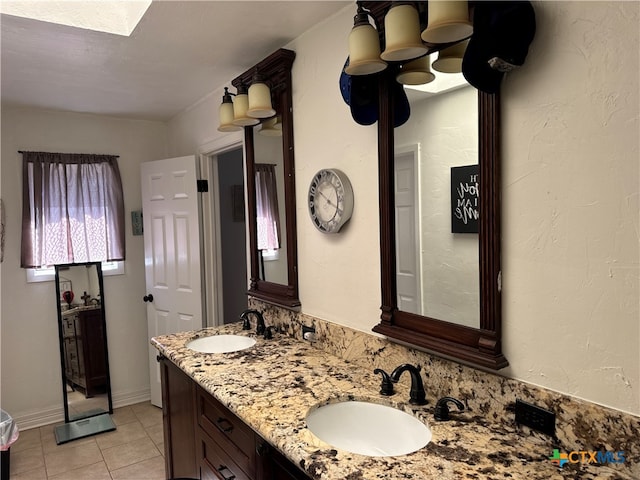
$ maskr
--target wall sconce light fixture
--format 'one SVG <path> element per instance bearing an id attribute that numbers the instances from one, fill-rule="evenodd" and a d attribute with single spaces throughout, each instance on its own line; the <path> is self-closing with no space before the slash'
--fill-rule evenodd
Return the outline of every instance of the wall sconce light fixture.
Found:
<path id="1" fill-rule="evenodd" d="M 234 105 L 232 99 L 232 94 L 229 92 L 227 87 L 225 87 L 222 102 L 219 108 L 219 124 L 218 131 L 225 132 L 229 132 L 241 130 L 241 127 L 233 124 L 234 118 Z"/>
<path id="2" fill-rule="evenodd" d="M 369 15 L 358 2 L 358 8 L 357 13 L 354 18 L 354 25 L 349 35 L 349 65 L 345 68 L 345 72 L 350 75 L 367 75 L 379 72 L 387 68 L 387 63 L 380 58 L 381 52 L 378 32 L 374 26 L 369 23 Z"/>
<path id="3" fill-rule="evenodd" d="M 418 12 L 413 4 L 404 4 L 392 5 L 386 15 L 384 20 L 385 28 L 385 36 L 386 50 L 379 56 L 386 61 L 402 61 L 414 59 L 426 54 L 428 50 L 427 46 L 422 43 L 420 32 L 420 22 Z"/>
<path id="4" fill-rule="evenodd" d="M 357 1 L 357 13 L 354 19 L 354 26 L 349 35 L 349 61 L 343 71 L 349 75 L 367 75 L 379 72 L 388 67 L 389 63 L 398 71 L 396 78 L 398 82 L 408 85 L 419 85 L 429 83 L 435 79 L 428 55 L 446 46 L 436 63 L 441 67 L 433 69 L 445 73 L 461 72 L 461 62 L 467 44 L 464 40 L 473 34 L 473 25 L 469 18 L 469 8 L 467 0 L 432 0 L 428 2 L 393 1 L 383 17 L 384 11 L 373 2 Z M 384 22 L 384 39 L 381 39 L 380 26 Z M 369 21 L 370 16 L 374 20 L 375 28 Z M 381 42 L 386 46 L 381 54 Z M 421 24 L 421 15 L 426 16 Z"/>
<path id="5" fill-rule="evenodd" d="M 274 137 L 282 137 L 282 121 L 280 116 L 279 116 L 266 120 L 263 122 L 259 131 L 258 130 L 258 134 L 265 136 Z"/>
<path id="6" fill-rule="evenodd" d="M 468 4 L 466 0 L 449 0 L 445 1 L 428 1 L 428 26 L 422 33 L 421 38 L 426 42 L 437 44 L 458 42 L 472 35 L 473 31 L 473 24 L 469 21 Z"/>
<path id="7" fill-rule="evenodd" d="M 251 126 L 259 123 L 259 119 L 250 117 L 247 112 L 249 108 L 249 100 L 247 88 L 245 85 L 239 85 L 237 89 L 236 97 L 233 103 L 234 117 L 233 124 L 240 126 Z"/>
<path id="8" fill-rule="evenodd" d="M 253 76 L 253 80 L 248 92 L 248 106 L 247 115 L 254 118 L 268 118 L 274 116 L 276 113 L 272 105 L 271 98 L 271 92 L 269 87 L 258 73 Z"/>
<path id="9" fill-rule="evenodd" d="M 462 63 L 468 42 L 468 40 L 454 44 L 453 46 L 444 49 L 439 52 L 438 57 L 432 64 L 433 69 L 439 72 L 446 73 L 462 73 Z"/>
<path id="10" fill-rule="evenodd" d="M 218 130 L 222 132 L 240 131 L 243 127 L 257 125 L 261 119 L 273 117 L 277 114 L 271 102 L 271 90 L 262 77 L 256 73 L 248 90 L 244 84 L 238 85 L 236 94 L 230 93 L 225 86 L 222 103 L 219 108 L 219 125 Z M 235 101 L 231 98 L 235 95 Z"/>
<path id="11" fill-rule="evenodd" d="M 431 71 L 431 66 L 430 55 L 426 55 L 424 56 L 401 65 L 400 70 L 395 79 L 400 83 L 406 85 L 421 85 L 429 83 L 435 80 L 435 76 Z"/>

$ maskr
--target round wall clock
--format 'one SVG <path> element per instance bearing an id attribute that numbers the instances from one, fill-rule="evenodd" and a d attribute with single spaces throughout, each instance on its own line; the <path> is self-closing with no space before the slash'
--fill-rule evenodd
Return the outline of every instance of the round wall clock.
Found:
<path id="1" fill-rule="evenodd" d="M 324 233 L 337 233 L 352 215 L 354 203 L 353 192 L 350 181 L 344 173 L 336 169 L 323 169 L 316 173 L 311 181 L 308 194 L 308 207 L 311 220 L 318 230 Z"/>

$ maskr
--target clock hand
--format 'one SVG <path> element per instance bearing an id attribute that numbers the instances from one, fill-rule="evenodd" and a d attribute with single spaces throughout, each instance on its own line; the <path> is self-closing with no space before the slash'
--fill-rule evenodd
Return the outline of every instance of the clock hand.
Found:
<path id="1" fill-rule="evenodd" d="M 328 198 L 322 191 L 318 191 L 321 196 L 326 199 L 328 204 L 333 207 L 336 207 L 336 205 L 332 203 L 331 199 Z"/>

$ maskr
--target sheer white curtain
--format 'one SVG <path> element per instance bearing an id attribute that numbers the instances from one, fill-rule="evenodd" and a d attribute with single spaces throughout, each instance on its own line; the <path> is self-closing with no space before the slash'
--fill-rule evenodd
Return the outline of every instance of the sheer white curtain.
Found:
<path id="1" fill-rule="evenodd" d="M 124 205 L 121 180 L 116 156 L 106 155 L 71 154 L 40 152 L 23 152 L 23 203 L 21 267 L 30 268 L 60 264 L 125 260 L 125 249 Z"/>
<path id="2" fill-rule="evenodd" d="M 258 250 L 274 250 L 280 248 L 280 222 L 275 172 L 275 166 L 270 164 L 255 164 L 256 195 L 257 219 L 257 246 Z"/>

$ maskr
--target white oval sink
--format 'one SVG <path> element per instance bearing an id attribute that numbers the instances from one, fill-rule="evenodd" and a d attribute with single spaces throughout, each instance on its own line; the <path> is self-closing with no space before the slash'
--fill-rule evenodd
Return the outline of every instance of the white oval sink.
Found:
<path id="1" fill-rule="evenodd" d="M 329 445 L 354 453 L 370 456 L 390 456 L 405 455 L 416 451 L 426 446 L 430 442 L 432 435 L 431 430 L 417 418 L 396 408 L 362 401 L 344 401 L 323 406 L 309 412 L 306 419 L 308 429 L 317 437 Z"/>
<path id="2" fill-rule="evenodd" d="M 235 335 L 215 335 L 213 336 L 203 337 L 195 339 L 187 343 L 186 347 L 192 350 L 203 353 L 227 353 L 239 351 L 252 347 L 257 341 L 251 337 Z"/>

